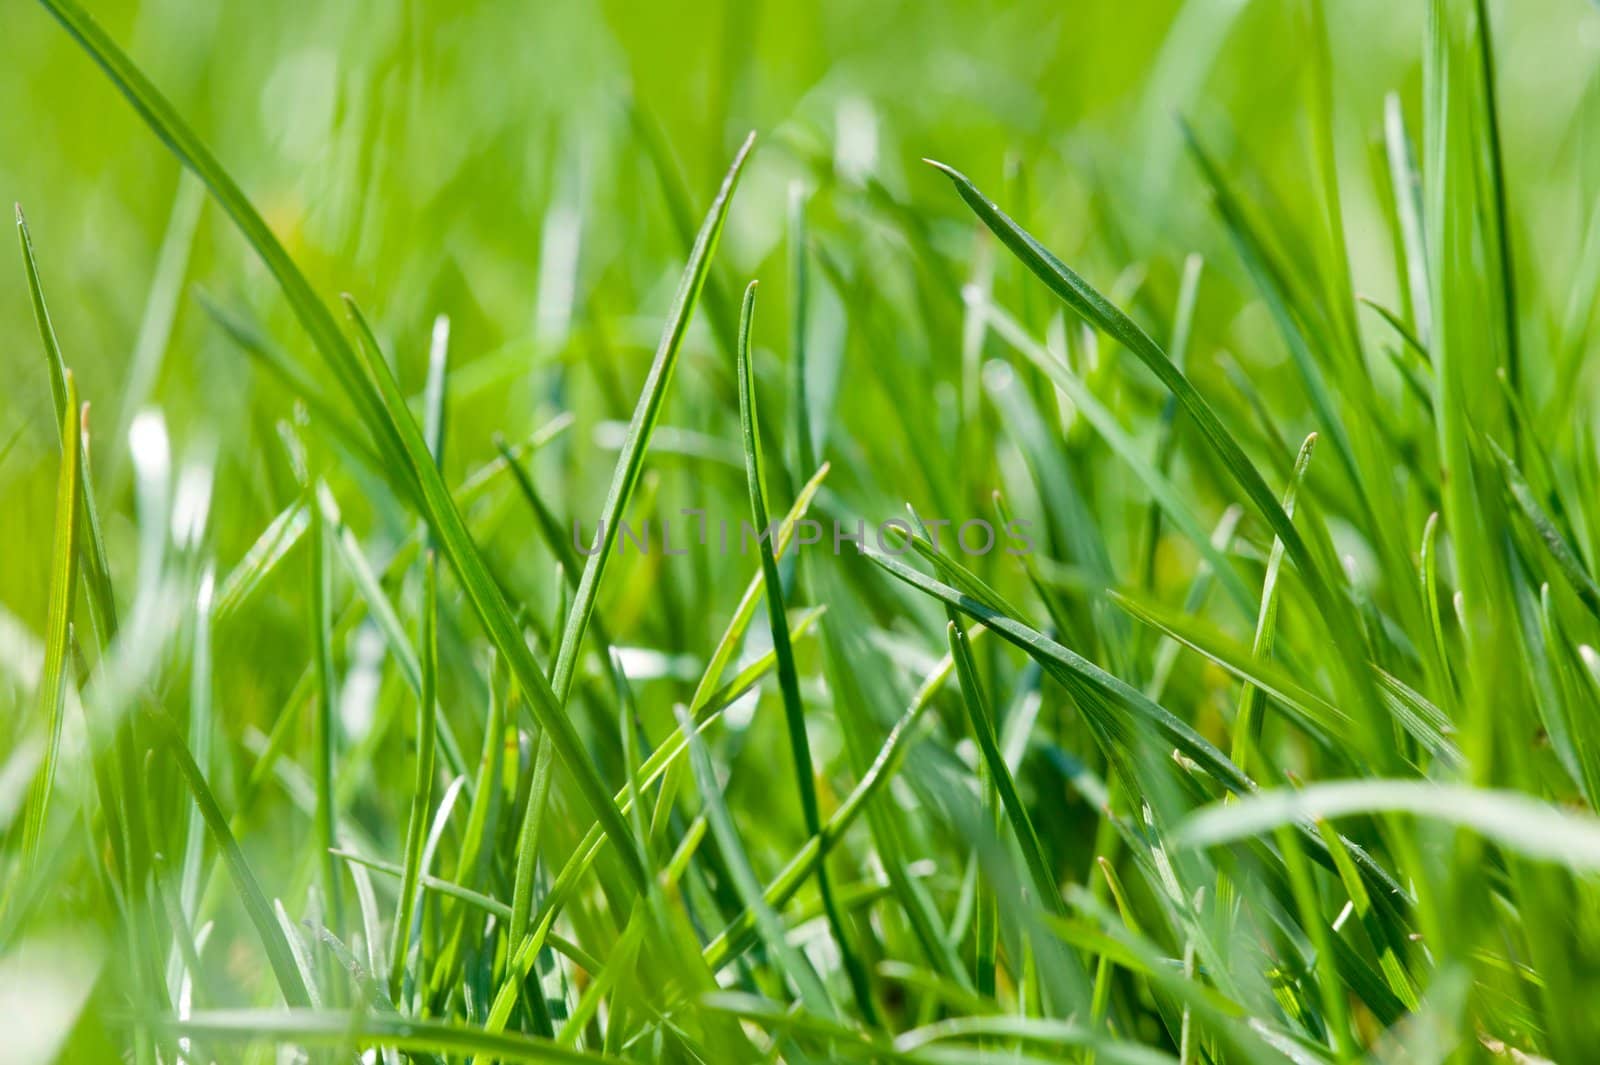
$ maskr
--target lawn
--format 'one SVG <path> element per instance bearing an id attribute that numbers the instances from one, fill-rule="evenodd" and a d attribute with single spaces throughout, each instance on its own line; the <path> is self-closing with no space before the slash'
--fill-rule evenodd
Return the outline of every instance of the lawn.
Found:
<path id="1" fill-rule="evenodd" d="M 17 252 L 0 279 L 0 1063 L 363 1062 L 1506 1062 L 1594 1060 L 1600 1029 L 1600 381 L 1589 353 L 1600 338 L 1600 7 L 1582 0 L 1171 0 L 904 4 L 207 4 L 17 0 L 0 41 L 0 193 L 17 202 Z"/>

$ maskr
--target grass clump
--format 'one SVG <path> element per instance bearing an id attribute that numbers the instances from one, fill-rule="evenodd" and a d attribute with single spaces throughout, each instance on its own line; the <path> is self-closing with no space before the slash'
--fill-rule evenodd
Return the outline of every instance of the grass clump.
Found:
<path id="1" fill-rule="evenodd" d="M 1600 237 L 1587 233 L 1570 277 L 1532 255 L 1545 216 L 1518 186 L 1500 23 L 1483 0 L 1428 0 L 1417 83 L 1376 103 L 1352 88 L 1345 16 L 1300 3 L 1267 29 L 1176 17 L 1148 84 L 1226 84 L 1184 63 L 1188 43 L 1281 32 L 1296 43 L 1291 115 L 1299 153 L 1255 158 L 1253 123 L 1284 117 L 1199 103 L 1140 150 L 1210 208 L 1152 236 L 1124 217 L 1168 199 L 1104 149 L 1068 164 L 1021 150 L 1005 165 L 953 115 L 938 151 L 985 178 L 886 161 L 870 105 L 845 96 L 826 130 L 799 119 L 737 141 L 715 134 L 716 168 L 686 178 L 648 91 L 611 101 L 575 187 L 543 192 L 533 324 L 507 327 L 494 235 L 432 218 L 493 179 L 468 158 L 444 168 L 424 222 L 353 209 L 329 225 L 356 268 L 341 322 L 321 292 L 342 261 L 257 197 L 111 33 L 72 0 L 40 1 L 182 170 L 131 368 L 79 365 L 50 278 L 72 259 L 18 220 L 24 292 L 51 414 L 9 436 L 50 486 L 48 536 L 8 535 L 6 555 L 44 591 L 38 617 L 7 609 L 0 813 L 0 997 L 22 1028 L 20 1061 L 1023 1061 L 1132 1062 L 1583 1060 L 1600 1041 L 1600 598 L 1592 328 Z M 427 126 L 427 14 L 411 14 L 377 61 L 373 95 Z M 730 128 L 748 99 L 755 31 L 729 9 L 713 121 Z M 356 130 L 334 177 L 371 174 L 420 143 L 381 123 Z M 1075 246 L 1046 188 L 1081 196 L 1092 235 Z M 500 127 L 473 107 L 460 135 L 498 160 Z M 128 439 L 99 440 L 87 396 L 117 405 Z M 1367 180 L 1346 165 L 1345 122 L 1370 131 Z"/>

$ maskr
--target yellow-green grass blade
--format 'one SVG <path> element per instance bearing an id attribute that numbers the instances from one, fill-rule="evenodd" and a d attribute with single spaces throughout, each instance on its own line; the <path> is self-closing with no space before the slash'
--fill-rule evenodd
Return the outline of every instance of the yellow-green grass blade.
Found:
<path id="1" fill-rule="evenodd" d="M 117 612 L 100 522 L 94 497 L 91 470 L 80 446 L 77 455 L 81 518 L 85 524 L 84 534 L 79 543 L 90 602 L 102 645 L 108 644 L 117 633 Z M 57 426 L 63 431 L 59 441 L 65 449 L 69 414 L 73 432 L 78 431 L 79 414 L 67 395 L 67 368 L 45 301 L 30 233 L 19 204 L 16 213 L 19 239 L 37 327 L 46 358 Z"/>
<path id="2" fill-rule="evenodd" d="M 1260 689 L 1247 682 L 1241 691 L 1235 715 L 1232 758 L 1247 774 L 1258 757 L 1265 721 L 1265 701 Z M 1251 648 L 1251 657 L 1260 660 L 1270 656 L 1275 638 L 1280 583 L 1279 577 L 1284 551 L 1282 539 L 1275 537 L 1270 550 L 1263 585 L 1260 610 L 1257 617 Z M 1292 520 L 1294 512 L 1295 497 L 1306 474 L 1317 438 L 1313 432 L 1304 441 L 1297 456 L 1289 484 L 1283 495 L 1283 510 Z"/>
<path id="3" fill-rule="evenodd" d="M 735 189 L 754 144 L 753 132 L 737 153 L 694 241 L 666 326 L 648 372 L 617 461 L 600 518 L 601 527 L 598 546 L 587 557 L 553 667 L 551 686 L 563 701 L 570 690 L 581 645 L 598 597 L 599 583 L 616 542 L 619 527 L 641 471 L 694 308 L 705 283 Z"/>
<path id="4" fill-rule="evenodd" d="M 23 828 L 23 855 L 27 868 L 35 864 L 44 833 L 60 754 L 66 690 L 69 683 L 67 659 L 77 587 L 78 563 L 78 531 L 81 495 L 79 482 L 81 437 L 78 425 L 77 394 L 74 378 L 69 370 L 64 379 L 66 413 L 60 430 L 63 448 L 57 482 L 55 531 L 50 568 L 44 663 L 37 690 L 38 716 L 45 736 L 44 753 L 29 795 Z"/>

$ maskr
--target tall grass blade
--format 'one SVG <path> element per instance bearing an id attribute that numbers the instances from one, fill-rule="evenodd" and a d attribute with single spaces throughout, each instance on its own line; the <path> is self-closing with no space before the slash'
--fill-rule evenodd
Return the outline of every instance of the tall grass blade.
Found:
<path id="1" fill-rule="evenodd" d="M 642 467 L 696 302 L 704 286 L 734 192 L 754 144 L 753 132 L 744 142 L 733 161 L 695 239 L 665 327 L 624 439 L 601 514 L 599 542 L 588 556 L 577 589 L 552 674 L 551 686 L 563 701 L 570 689 L 579 651 L 597 599 L 600 579 L 615 545 L 619 527 Z"/>
<path id="2" fill-rule="evenodd" d="M 388 984 L 391 1000 L 400 1001 L 419 890 L 425 836 L 429 819 L 435 771 L 434 752 L 436 731 L 437 651 L 437 563 L 431 552 L 424 563 L 424 591 L 420 636 L 421 684 L 416 722 L 416 766 L 405 839 L 403 868 L 389 950 L 390 966 Z"/>
<path id="3" fill-rule="evenodd" d="M 783 586 L 772 544 L 767 534 L 768 518 L 753 367 L 751 363 L 750 339 L 757 283 L 752 281 L 744 293 L 738 330 L 737 363 L 742 433 L 750 504 L 757 539 L 780 690 L 804 822 L 808 835 L 817 836 L 822 828 L 815 785 L 815 774 L 784 603 Z M 845 931 L 824 861 L 816 868 L 817 884 L 828 920 L 861 1015 L 871 1022 L 877 1019 L 867 975 Z"/>
<path id="4" fill-rule="evenodd" d="M 38 716 L 45 734 L 45 750 L 28 799 L 23 832 L 23 857 L 27 868 L 35 865 L 44 835 L 60 755 L 66 690 L 69 683 L 67 656 L 77 589 L 78 561 L 78 534 L 81 494 L 79 481 L 81 437 L 78 425 L 77 394 L 74 377 L 69 370 L 64 377 L 66 414 L 61 427 L 63 448 L 57 482 L 55 532 L 49 579 L 49 597 L 44 664 L 38 687 Z"/>

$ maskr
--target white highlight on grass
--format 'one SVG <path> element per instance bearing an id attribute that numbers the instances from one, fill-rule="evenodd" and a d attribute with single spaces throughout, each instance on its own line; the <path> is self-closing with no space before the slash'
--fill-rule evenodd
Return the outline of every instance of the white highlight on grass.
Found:
<path id="1" fill-rule="evenodd" d="M 6 1018 L 6 1037 L 0 1044 L 0 1065 L 33 1065 L 54 1060 L 95 983 L 104 953 L 98 944 L 85 936 L 57 933 L 32 937 L 0 959 L 0 1017 Z"/>
<path id="2" fill-rule="evenodd" d="M 877 112 L 870 102 L 858 96 L 848 96 L 839 101 L 836 112 L 835 167 L 841 178 L 862 183 L 876 171 L 879 157 L 879 124 Z"/>
<path id="3" fill-rule="evenodd" d="M 577 290 L 582 218 L 579 211 L 569 204 L 556 203 L 546 212 L 541 240 L 534 328 L 536 342 L 544 352 L 558 351 L 565 346 L 569 334 Z"/>
<path id="4" fill-rule="evenodd" d="M 164 420 L 159 411 L 148 409 L 140 412 L 133 420 L 128 435 L 129 447 L 137 472 L 141 479 L 165 479 L 170 469 L 170 448 Z"/>
<path id="5" fill-rule="evenodd" d="M 171 533 L 174 544 L 181 549 L 189 549 L 198 544 L 204 532 L 208 518 L 212 487 L 212 467 L 208 464 L 192 463 L 186 465 L 180 474 L 175 492 L 171 517 Z"/>
<path id="6" fill-rule="evenodd" d="M 1300 789 L 1276 789 L 1209 805 L 1184 819 L 1173 839 L 1175 845 L 1194 847 L 1216 845 L 1266 833 L 1286 825 L 1360 814 L 1404 813 L 1469 829 L 1486 839 L 1525 857 L 1548 861 L 1582 872 L 1600 871 L 1600 817 L 1562 809 L 1519 792 L 1401 779 L 1355 779 L 1308 785 Z"/>

